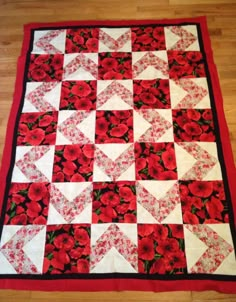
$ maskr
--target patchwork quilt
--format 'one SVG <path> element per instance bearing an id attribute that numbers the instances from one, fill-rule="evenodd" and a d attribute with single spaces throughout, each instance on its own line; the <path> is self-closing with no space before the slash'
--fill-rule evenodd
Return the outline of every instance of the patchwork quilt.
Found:
<path id="1" fill-rule="evenodd" d="M 233 179 L 235 172 L 222 106 L 222 101 L 204 17 L 186 20 L 111 22 L 74 22 L 50 24 L 33 24 L 26 26 L 22 54 L 19 61 L 15 95 L 8 131 L 1 176 L 2 188 L 2 206 L 0 236 L 0 286 L 4 288 L 62 290 L 186 290 L 213 289 L 229 292 L 234 292 L 236 276 L 234 211 L 236 207 Z"/>

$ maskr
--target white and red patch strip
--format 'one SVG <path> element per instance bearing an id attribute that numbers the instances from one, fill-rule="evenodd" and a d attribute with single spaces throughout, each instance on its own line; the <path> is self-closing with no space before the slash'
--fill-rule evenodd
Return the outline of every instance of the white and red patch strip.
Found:
<path id="1" fill-rule="evenodd" d="M 92 250 L 90 260 L 90 268 L 91 270 L 95 268 L 97 264 L 101 261 L 112 248 L 116 248 L 116 249 L 137 272 L 138 266 L 137 246 L 128 238 L 126 234 L 123 233 L 117 225 L 113 224 L 108 227 L 108 228 L 101 236 L 92 247 Z"/>

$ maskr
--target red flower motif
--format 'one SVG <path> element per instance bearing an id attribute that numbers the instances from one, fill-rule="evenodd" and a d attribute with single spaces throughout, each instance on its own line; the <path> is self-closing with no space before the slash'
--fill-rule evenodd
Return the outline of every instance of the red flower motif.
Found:
<path id="1" fill-rule="evenodd" d="M 186 211 L 183 216 L 184 223 L 189 224 L 199 224 L 199 220 L 197 216 L 188 211 Z"/>
<path id="2" fill-rule="evenodd" d="M 79 259 L 77 262 L 77 272 L 80 273 L 89 273 L 89 264 L 88 260 L 84 259 Z"/>
<path id="3" fill-rule="evenodd" d="M 77 81 L 77 85 L 74 85 L 71 90 L 71 92 L 75 95 L 82 97 L 86 97 L 87 96 L 91 93 L 91 89 L 89 85 L 86 82 L 82 81 Z"/>
<path id="4" fill-rule="evenodd" d="M 132 77 L 132 67 L 131 65 L 132 57 L 131 53 L 111 52 L 113 53 L 107 52 L 101 52 L 103 53 L 99 53 L 98 66 L 98 77 L 100 80 L 105 79 L 103 80 L 122 79 L 131 79 Z"/>
<path id="5" fill-rule="evenodd" d="M 40 145 L 44 139 L 45 137 L 45 133 L 42 129 L 38 128 L 35 129 L 27 132 L 27 133 L 25 137 L 25 141 L 31 145 L 33 146 Z"/>
<path id="6" fill-rule="evenodd" d="M 157 245 L 156 250 L 159 254 L 164 255 L 171 253 L 174 253 L 179 249 L 179 245 L 177 240 L 173 238 L 168 238 L 163 241 L 158 242 L 158 247 Z"/>
<path id="7" fill-rule="evenodd" d="M 169 169 L 167 170 L 172 170 L 176 169 L 176 161 L 174 149 L 170 149 L 162 153 L 162 158 L 165 168 Z"/>
<path id="8" fill-rule="evenodd" d="M 116 137 L 121 137 L 130 129 L 124 124 L 119 124 L 118 126 L 111 129 L 110 134 L 111 136 Z"/>
<path id="9" fill-rule="evenodd" d="M 88 234 L 86 230 L 82 228 L 76 228 L 74 232 L 74 236 L 75 240 L 77 240 L 78 241 L 80 245 L 84 245 L 88 244 L 90 239 Z"/>
<path id="10" fill-rule="evenodd" d="M 101 198 L 101 202 L 106 205 L 108 205 L 115 206 L 119 204 L 120 200 L 119 195 L 114 193 L 115 192 L 109 191 L 104 194 L 103 194 Z"/>
<path id="11" fill-rule="evenodd" d="M 139 258 L 143 259 L 144 260 L 151 260 L 153 259 L 155 254 L 154 249 L 154 244 L 153 240 L 152 240 L 148 238 L 144 238 L 140 240 L 139 239 L 138 246 L 138 250 Z"/>
<path id="12" fill-rule="evenodd" d="M 120 197 L 124 199 L 125 201 L 129 201 L 133 199 L 134 197 L 134 195 L 132 191 L 129 187 L 123 186 L 119 188 L 119 193 Z"/>
<path id="13" fill-rule="evenodd" d="M 77 145 L 68 145 L 66 146 L 65 147 L 64 152 L 63 154 L 64 158 L 68 160 L 68 161 L 72 161 L 77 159 L 81 154 L 82 153 L 80 147 Z"/>
<path id="14" fill-rule="evenodd" d="M 190 191 L 193 195 L 205 198 L 208 197 L 212 194 L 213 190 L 213 183 L 208 181 L 195 181 L 189 184 L 189 189 Z"/>
<path id="15" fill-rule="evenodd" d="M 162 241 L 166 239 L 168 235 L 168 228 L 166 226 L 162 225 L 155 225 L 154 227 L 154 231 L 153 238 L 154 236 L 155 240 L 159 241 L 160 240 Z"/>
<path id="16" fill-rule="evenodd" d="M 97 53 L 98 51 L 98 47 L 99 29 L 97 28 L 92 28 L 94 29 L 88 28 L 80 28 L 75 30 L 71 29 L 67 29 L 66 38 L 66 45 L 65 52 L 68 53 L 80 53 L 78 52 L 87 53 L 93 53 L 93 52 Z"/>
<path id="17" fill-rule="evenodd" d="M 74 238 L 71 236 L 65 233 L 59 235 L 55 238 L 54 243 L 55 247 L 59 249 L 65 249 L 63 250 L 68 251 L 72 249 L 74 245 Z"/>
<path id="18" fill-rule="evenodd" d="M 113 111 L 97 111 L 96 116 L 96 123 L 95 134 L 96 132 L 95 141 L 97 143 L 125 143 L 133 141 L 133 118 L 131 110 L 117 110 Z"/>
<path id="19" fill-rule="evenodd" d="M 47 189 L 45 184 L 43 183 L 32 183 L 29 188 L 28 195 L 31 200 L 38 201 L 44 198 L 47 192 Z"/>

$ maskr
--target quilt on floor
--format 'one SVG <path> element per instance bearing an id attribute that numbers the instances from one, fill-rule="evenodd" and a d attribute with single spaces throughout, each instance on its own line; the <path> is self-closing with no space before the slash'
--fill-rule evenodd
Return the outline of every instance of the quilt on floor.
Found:
<path id="1" fill-rule="evenodd" d="M 216 109 L 201 32 L 198 22 L 160 23 L 151 21 L 145 24 L 105 25 L 50 26 L 32 28 L 24 72 L 24 86 L 14 134 L 13 151 L 1 216 L 2 222 L 0 249 L 1 277 L 16 280 L 20 278 L 51 279 L 60 278 L 75 279 L 118 278 L 142 278 L 155 280 L 200 279 L 204 276 L 214 275 L 223 280 L 235 280 L 236 271 L 232 201 L 222 154 Z"/>

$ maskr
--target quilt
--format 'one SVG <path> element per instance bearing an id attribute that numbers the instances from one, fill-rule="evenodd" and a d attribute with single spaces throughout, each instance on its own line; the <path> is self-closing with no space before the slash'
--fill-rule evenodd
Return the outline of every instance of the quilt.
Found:
<path id="1" fill-rule="evenodd" d="M 234 214 L 236 210 L 235 170 L 216 69 L 214 64 L 205 17 L 189 19 L 153 21 L 90 21 L 26 25 L 22 52 L 19 59 L 14 100 L 8 126 L 1 173 L 0 284 L 2 288 L 26 289 L 95 291 L 104 290 L 196 290 L 213 289 L 225 292 L 236 292 L 235 227 Z"/>

